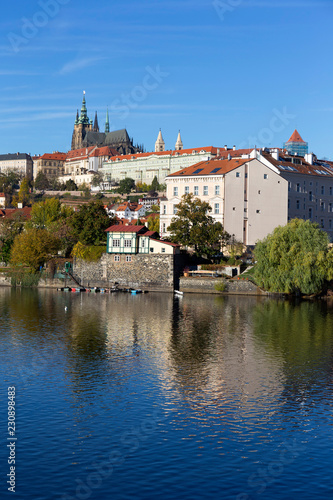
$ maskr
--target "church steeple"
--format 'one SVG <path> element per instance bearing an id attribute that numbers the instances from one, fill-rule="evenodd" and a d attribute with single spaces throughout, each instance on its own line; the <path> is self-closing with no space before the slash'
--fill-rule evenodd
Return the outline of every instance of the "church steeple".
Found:
<path id="1" fill-rule="evenodd" d="M 83 141 L 87 133 L 88 132 L 93 130 L 92 120 L 89 120 L 87 113 L 86 103 L 85 98 L 85 92 L 83 92 L 83 97 L 80 117 L 78 111 L 77 111 L 72 138 L 71 149 L 79 149 L 82 147 Z M 95 122 L 95 127 L 96 125 L 98 130 L 97 113 L 96 115 Z"/>
<path id="2" fill-rule="evenodd" d="M 157 139 L 155 143 L 155 152 L 158 152 L 165 151 L 165 143 L 162 136 L 161 130 L 160 128 L 159 133 Z"/>
<path id="3" fill-rule="evenodd" d="M 85 98 L 85 90 L 83 93 L 83 97 L 81 109 L 81 113 L 79 119 L 79 123 L 81 123 L 85 125 L 89 125 L 90 123 L 90 121 L 87 115 L 86 101 Z"/>
<path id="4" fill-rule="evenodd" d="M 98 122 L 97 111 L 95 113 L 95 117 L 93 129 L 94 132 L 99 132 L 99 126 Z"/>
<path id="5" fill-rule="evenodd" d="M 105 129 L 105 133 L 109 133 L 110 131 L 109 115 L 108 108 L 107 109 L 106 116 Z"/>
<path id="6" fill-rule="evenodd" d="M 180 130 L 179 131 L 175 147 L 175 150 L 182 150 L 183 148 L 183 144 L 181 139 Z"/>

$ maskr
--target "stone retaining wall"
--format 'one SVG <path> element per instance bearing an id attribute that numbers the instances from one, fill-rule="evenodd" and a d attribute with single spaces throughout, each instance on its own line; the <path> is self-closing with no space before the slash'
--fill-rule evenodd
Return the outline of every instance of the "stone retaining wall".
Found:
<path id="1" fill-rule="evenodd" d="M 228 294 L 264 295 L 266 295 L 266 292 L 264 292 L 250 281 L 244 280 L 229 280 L 221 278 L 214 278 L 180 277 L 180 286 L 179 290 L 184 292 L 191 293 Z M 226 288 L 224 292 L 215 291 L 215 284 L 222 282 L 226 284 Z"/>
<path id="2" fill-rule="evenodd" d="M 83 286 L 89 286 L 108 287 L 117 282 L 120 286 L 150 290 L 161 291 L 171 291 L 174 289 L 175 277 L 175 268 L 174 261 L 177 256 L 171 255 L 156 255 L 132 254 L 132 262 L 126 262 L 126 255 L 120 255 L 120 262 L 115 262 L 114 258 L 115 254 L 103 254 L 100 260 L 96 262 L 88 262 L 81 259 L 75 259 L 73 265 L 73 274 Z"/>

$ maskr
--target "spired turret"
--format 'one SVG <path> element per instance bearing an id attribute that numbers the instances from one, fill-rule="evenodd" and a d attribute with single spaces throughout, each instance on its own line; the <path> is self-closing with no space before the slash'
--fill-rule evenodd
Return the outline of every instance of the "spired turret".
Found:
<path id="1" fill-rule="evenodd" d="M 161 130 L 160 128 L 159 133 L 157 139 L 155 143 L 155 152 L 158 152 L 165 151 L 165 143 L 162 136 Z"/>
<path id="2" fill-rule="evenodd" d="M 99 126 L 98 122 L 97 111 L 95 113 L 95 117 L 93 129 L 94 132 L 99 132 Z"/>
<path id="3" fill-rule="evenodd" d="M 183 144 L 181 139 L 180 130 L 179 131 L 177 139 L 175 146 L 175 150 L 182 150 L 183 148 Z"/>
<path id="4" fill-rule="evenodd" d="M 108 109 L 107 107 L 106 117 L 105 128 L 105 132 L 106 134 L 110 132 L 109 114 Z"/>

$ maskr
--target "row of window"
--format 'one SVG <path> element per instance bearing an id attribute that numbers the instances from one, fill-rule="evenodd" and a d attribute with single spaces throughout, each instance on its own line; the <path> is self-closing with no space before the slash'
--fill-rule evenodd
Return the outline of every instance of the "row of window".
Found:
<path id="1" fill-rule="evenodd" d="M 320 201 L 320 211 L 325 211 L 325 203 L 324 201 Z M 301 209 L 301 200 L 296 200 L 296 208 L 297 210 Z M 333 212 L 333 203 L 331 202 L 329 203 L 328 204 L 328 212 Z M 303 207 L 304 211 L 306 208 L 305 198 L 304 200 Z M 290 198 L 288 201 L 288 208 L 290 208 Z M 312 198 L 308 201 L 314 201 Z M 318 208 L 316 204 L 316 206 L 316 211 Z"/>
<path id="2" fill-rule="evenodd" d="M 114 258 L 114 262 L 120 262 L 121 260 L 120 256 L 119 255 L 115 255 Z M 132 262 L 132 256 L 130 255 L 126 255 L 125 258 L 126 258 L 126 262 Z"/>
<path id="3" fill-rule="evenodd" d="M 296 192 L 303 193 L 301 192 L 305 193 L 307 192 L 305 184 L 305 182 L 304 180 L 304 185 L 302 189 L 301 183 L 296 183 Z M 325 195 L 325 187 L 323 184 L 320 188 L 320 193 L 321 195 Z M 333 188 L 331 185 L 328 190 L 329 195 L 332 196 L 333 196 Z M 291 191 L 291 182 L 289 182 L 288 185 L 288 190 Z M 312 197 L 313 192 L 311 191 L 309 191 L 309 198 L 311 195 L 311 199 Z M 312 182 L 310 182 L 309 185 L 312 186 Z M 316 193 L 318 191 L 316 186 Z"/>
<path id="4" fill-rule="evenodd" d="M 216 195 L 220 195 L 220 185 L 215 185 L 214 190 L 214 194 Z M 202 193 L 204 196 L 208 196 L 209 192 L 208 186 L 203 186 L 203 191 Z M 178 196 L 179 194 L 179 190 L 177 186 L 176 185 L 173 189 L 173 196 Z M 195 196 L 198 196 L 199 194 L 199 186 L 194 186 L 193 192 Z M 190 192 L 190 188 L 189 186 L 185 186 L 184 192 L 185 194 L 189 194 Z"/>

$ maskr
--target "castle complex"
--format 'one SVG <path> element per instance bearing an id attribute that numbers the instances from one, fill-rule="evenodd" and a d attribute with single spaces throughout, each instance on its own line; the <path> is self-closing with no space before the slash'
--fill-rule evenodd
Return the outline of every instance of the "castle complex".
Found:
<path id="1" fill-rule="evenodd" d="M 83 97 L 80 116 L 78 110 L 77 112 L 76 119 L 74 123 L 74 128 L 72 136 L 71 150 L 76 150 L 92 146 L 96 146 L 100 147 L 107 146 L 115 149 L 120 154 L 131 154 L 138 153 L 143 151 L 142 147 L 136 146 L 133 145 L 133 141 L 129 136 L 126 129 L 119 130 L 110 132 L 109 115 L 107 109 L 105 128 L 105 132 L 100 132 L 98 122 L 97 111 L 95 114 L 95 118 L 94 122 L 88 118 L 84 91 Z"/>

